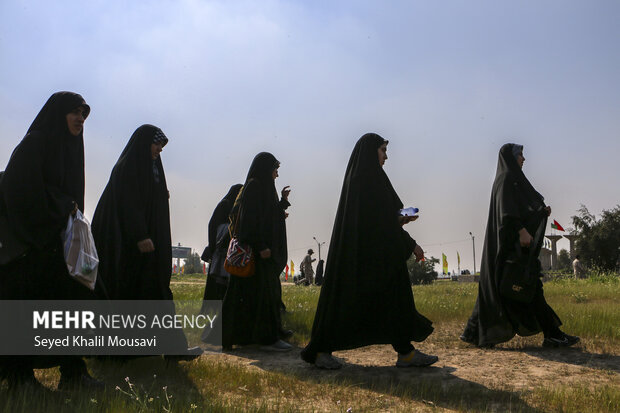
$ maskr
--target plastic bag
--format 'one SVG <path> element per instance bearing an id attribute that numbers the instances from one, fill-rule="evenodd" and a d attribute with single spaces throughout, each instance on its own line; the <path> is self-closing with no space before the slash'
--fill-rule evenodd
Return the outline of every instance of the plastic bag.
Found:
<path id="1" fill-rule="evenodd" d="M 83 216 L 82 212 L 78 210 L 74 216 L 70 216 L 63 236 L 64 252 L 64 256 L 67 266 L 69 274 L 77 281 L 89 288 L 90 290 L 94 290 L 97 276 L 99 260 L 91 230 L 90 224 L 87 219 Z"/>

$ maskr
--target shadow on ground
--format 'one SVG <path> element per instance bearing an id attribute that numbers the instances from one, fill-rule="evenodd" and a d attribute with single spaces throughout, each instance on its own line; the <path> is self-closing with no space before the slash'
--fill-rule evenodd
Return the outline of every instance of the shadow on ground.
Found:
<path id="1" fill-rule="evenodd" d="M 436 407 L 472 411 L 512 411 L 535 412 L 541 411 L 522 400 L 522 393 L 503 390 L 490 389 L 478 383 L 463 379 L 453 374 L 457 369 L 449 366 L 439 367 L 432 366 L 424 368 L 398 368 L 394 366 L 367 366 L 347 363 L 342 369 L 329 371 L 319 369 L 301 360 L 299 347 L 287 353 L 267 353 L 255 347 L 244 347 L 235 349 L 227 354 L 247 359 L 250 364 L 266 371 L 281 373 L 303 381 L 331 384 L 347 387 L 356 387 L 387 395 L 419 402 Z"/>

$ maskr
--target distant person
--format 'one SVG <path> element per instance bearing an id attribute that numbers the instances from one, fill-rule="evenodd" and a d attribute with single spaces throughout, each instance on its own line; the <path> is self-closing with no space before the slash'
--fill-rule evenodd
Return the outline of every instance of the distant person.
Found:
<path id="1" fill-rule="evenodd" d="M 237 223 L 231 231 L 242 243 L 251 246 L 254 256 L 256 267 L 255 274 L 248 277 L 231 276 L 222 309 L 222 339 L 224 349 L 232 349 L 233 345 L 259 344 L 263 351 L 288 351 L 293 348 L 290 344 L 280 339 L 282 331 L 280 311 L 281 295 L 280 275 L 287 263 L 287 246 L 285 216 L 285 211 L 290 205 L 288 198 L 290 191 L 288 186 L 283 188 L 279 200 L 274 181 L 278 176 L 279 161 L 270 153 L 261 152 L 254 158 L 241 193 L 234 208 L 238 215 L 238 219 L 232 219 Z"/>
<path id="2" fill-rule="evenodd" d="M 499 152 L 497 169 L 492 191 L 481 264 L 478 297 L 472 314 L 461 337 L 463 341 L 482 347 L 486 347 L 508 341 L 517 334 L 523 336 L 533 335 L 542 331 L 544 335 L 543 346 L 554 347 L 569 346 L 579 342 L 579 338 L 565 334 L 558 328 L 562 323 L 554 311 L 546 302 L 540 278 L 536 279 L 536 292 L 531 302 L 527 304 L 506 298 L 500 294 L 499 289 L 503 272 L 509 258 L 520 248 L 522 256 L 530 258 L 529 271 L 534 277 L 542 277 L 540 262 L 538 258 L 542 246 L 547 219 L 551 212 L 551 208 L 545 205 L 543 196 L 536 191 L 522 171 L 524 160 L 522 145 L 512 144 L 504 144 Z"/>
<path id="3" fill-rule="evenodd" d="M 69 92 L 59 92 L 53 94 L 47 101 L 12 154 L 0 183 L 0 218 L 2 225 L 0 257 L 4 265 L 0 265 L 0 300 L 60 300 L 91 299 L 92 295 L 89 289 L 76 281 L 69 275 L 65 261 L 61 236 L 71 214 L 84 210 L 84 194 L 85 186 L 83 129 L 85 120 L 91 111 L 80 94 Z M 48 368 L 60 365 L 60 380 L 57 388 L 64 390 L 77 386 L 100 388 L 104 385 L 90 376 L 84 361 L 80 356 L 0 356 L 0 375 L 6 377 L 11 388 L 24 383 L 39 386 L 32 369 Z M 3 331 L 3 340 L 11 340 L 11 332 Z"/>
<path id="4" fill-rule="evenodd" d="M 308 249 L 307 254 L 304 258 L 302 262 L 301 266 L 303 270 L 305 281 L 307 285 L 312 285 L 314 282 L 314 270 L 311 264 L 317 259 L 311 258 L 314 252 L 312 249 Z"/>
<path id="5" fill-rule="evenodd" d="M 411 341 L 424 341 L 433 331 L 432 323 L 416 311 L 406 263 L 413 252 L 418 260 L 424 257 L 423 250 L 401 226 L 418 218 L 400 216 L 398 211 L 404 207 L 383 168 L 387 155 L 387 141 L 377 134 L 369 133 L 360 138 L 354 148 L 347 166 L 329 249 L 326 271 L 314 320 L 310 342 L 301 354 L 303 360 L 320 368 L 335 369 L 342 367 L 342 363 L 331 355 L 333 351 L 344 350 L 375 344 L 391 344 L 397 353 L 396 367 L 427 366 L 437 361 L 437 357 L 424 354 L 412 346 Z"/>
<path id="6" fill-rule="evenodd" d="M 204 295 L 204 300 L 223 300 L 228 284 L 230 276 L 224 269 L 224 263 L 230 239 L 229 230 L 229 216 L 238 194 L 243 186 L 242 184 L 237 184 L 230 187 L 228 192 L 215 208 L 208 225 L 208 245 L 203 252 L 201 259 L 209 264 Z"/>
<path id="7" fill-rule="evenodd" d="M 586 278 L 585 275 L 585 269 L 582 264 L 580 260 L 580 256 L 576 255 L 574 260 L 572 263 L 573 271 L 575 279 L 581 279 Z"/>
<path id="8" fill-rule="evenodd" d="M 98 273 L 103 287 L 98 290 L 99 294 L 113 300 L 161 300 L 163 313 L 175 314 L 172 292 L 170 288 L 172 253 L 170 225 L 169 194 L 160 154 L 169 140 L 160 129 L 152 125 L 141 125 L 132 135 L 112 170 L 109 180 L 97 205 L 92 222 L 92 230 L 100 260 Z M 175 355 L 167 355 L 169 359 L 191 360 L 203 353 L 199 347 L 188 349 L 186 337 L 181 329 L 173 329 L 165 339 L 172 341 L 179 350 Z"/>

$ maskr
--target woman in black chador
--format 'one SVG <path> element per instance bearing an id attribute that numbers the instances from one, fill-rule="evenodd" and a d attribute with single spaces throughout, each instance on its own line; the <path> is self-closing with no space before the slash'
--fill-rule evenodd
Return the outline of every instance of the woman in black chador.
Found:
<path id="1" fill-rule="evenodd" d="M 243 188 L 231 216 L 235 220 L 238 212 L 238 220 L 233 232 L 241 242 L 251 245 L 256 262 L 256 271 L 254 275 L 244 278 L 231 276 L 227 292 L 223 302 L 222 317 L 222 341 L 224 349 L 229 349 L 234 345 L 260 344 L 262 349 L 268 351 L 287 351 L 291 349 L 291 345 L 279 339 L 281 331 L 280 305 L 281 299 L 281 289 L 279 277 L 287 261 L 287 243 L 286 239 L 285 210 L 289 207 L 288 197 L 290 190 L 287 186 L 282 189 L 282 196 L 279 201 L 274 181 L 278 176 L 279 161 L 270 153 L 263 152 L 256 155 L 250 168 Z"/>
<path id="2" fill-rule="evenodd" d="M 208 246 L 205 248 L 201 257 L 203 261 L 209 262 L 209 266 L 204 295 L 204 300 L 223 300 L 226 291 L 230 275 L 224 270 L 224 262 L 228 245 L 230 239 L 228 227 L 230 222 L 229 216 L 238 194 L 242 187 L 242 183 L 231 186 L 225 197 L 219 202 L 214 211 L 208 225 Z"/>
<path id="3" fill-rule="evenodd" d="M 423 258 L 423 251 L 402 227 L 415 218 L 398 216 L 403 205 L 382 168 L 387 156 L 387 141 L 377 134 L 369 133 L 360 138 L 353 149 L 346 171 L 329 249 L 324 280 L 314 321 L 310 343 L 302 352 L 302 359 L 321 368 L 335 369 L 343 365 L 331 355 L 332 351 L 351 349 L 373 344 L 391 344 L 398 354 L 397 367 L 428 366 L 437 361 L 437 357 L 427 355 L 414 349 L 410 341 L 423 341 L 433 330 L 431 321 L 417 312 L 406 265 L 406 261 L 413 252 L 418 260 Z"/>
<path id="4" fill-rule="evenodd" d="M 499 152 L 497 169 L 492 191 L 481 265 L 478 297 L 472 314 L 462 335 L 461 340 L 478 346 L 485 347 L 508 341 L 516 334 L 523 336 L 532 335 L 542 331 L 544 335 L 543 345 L 552 347 L 569 346 L 578 342 L 579 338 L 565 334 L 559 328 L 561 321 L 545 300 L 541 281 L 537 278 L 535 292 L 531 303 L 521 303 L 500 295 L 502 276 L 508 260 L 517 257 L 516 253 L 521 252 L 520 256 L 529 261 L 529 274 L 542 276 L 540 262 L 538 258 L 543 241 L 547 218 L 551 212 L 551 208 L 545 205 L 543 197 L 535 190 L 522 171 L 524 161 L 523 146 L 514 144 L 504 144 Z"/>
<path id="5" fill-rule="evenodd" d="M 151 125 L 142 125 L 134 132 L 113 169 L 108 183 L 98 203 L 92 222 L 92 230 L 100 260 L 98 275 L 103 286 L 99 290 L 99 294 L 113 300 L 166 300 L 170 307 L 162 310 L 174 314 L 173 296 L 170 287 L 172 257 L 169 204 L 169 195 L 160 154 L 169 140 L 160 129 Z M 187 349 L 187 341 L 181 330 L 175 330 L 175 339 L 179 349 Z M 195 348 L 185 355 L 189 358 L 201 354 L 200 348 Z"/>
<path id="6" fill-rule="evenodd" d="M 57 92 L 50 97 L 37 116 L 19 145 L 15 148 L 0 182 L 0 219 L 2 226 L 0 259 L 0 300 L 63 300 L 91 298 L 90 290 L 72 279 L 67 270 L 60 233 L 66 227 L 69 216 L 79 209 L 83 211 L 85 179 L 84 170 L 83 124 L 91 109 L 79 94 L 68 92 Z M 85 385 L 98 386 L 103 384 L 89 377 L 84 361 L 78 356 L 13 356 L 1 358 L 2 370 L 9 378 L 11 384 L 22 382 L 36 383 L 32 368 L 46 368 L 60 365 L 61 377 L 58 388 L 65 388 L 79 383 Z M 2 339 L 10 340 L 10 333 Z"/>

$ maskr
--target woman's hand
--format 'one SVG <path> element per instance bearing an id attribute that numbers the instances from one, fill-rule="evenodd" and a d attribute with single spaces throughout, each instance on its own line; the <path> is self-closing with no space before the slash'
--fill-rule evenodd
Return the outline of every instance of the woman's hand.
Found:
<path id="1" fill-rule="evenodd" d="M 547 216 L 550 216 L 551 215 L 551 211 L 552 211 L 550 206 L 546 206 L 548 207 L 545 207 L 545 209 Z"/>
<path id="2" fill-rule="evenodd" d="M 524 247 L 530 247 L 532 240 L 533 242 L 533 238 L 525 228 L 522 228 L 519 232 L 519 241 L 521 246 Z"/>
<path id="3" fill-rule="evenodd" d="M 260 254 L 261 258 L 266 259 L 271 257 L 271 250 L 268 248 L 261 251 L 260 250 Z"/>
<path id="4" fill-rule="evenodd" d="M 291 191 L 290 188 L 290 186 L 286 186 L 282 189 L 281 193 L 282 199 L 288 201 L 288 197 Z"/>
<path id="5" fill-rule="evenodd" d="M 416 258 L 416 262 L 418 262 L 424 259 L 424 252 L 422 248 L 418 245 L 417 244 L 413 252 Z"/>
<path id="6" fill-rule="evenodd" d="M 410 222 L 412 222 L 418 219 L 420 217 L 416 215 L 413 216 L 400 216 L 398 217 L 399 223 L 402 226 Z"/>
<path id="7" fill-rule="evenodd" d="M 138 242 L 137 245 L 138 248 L 141 253 L 146 253 L 153 252 L 155 248 L 153 243 L 151 239 L 150 238 L 146 239 L 145 239 Z"/>

